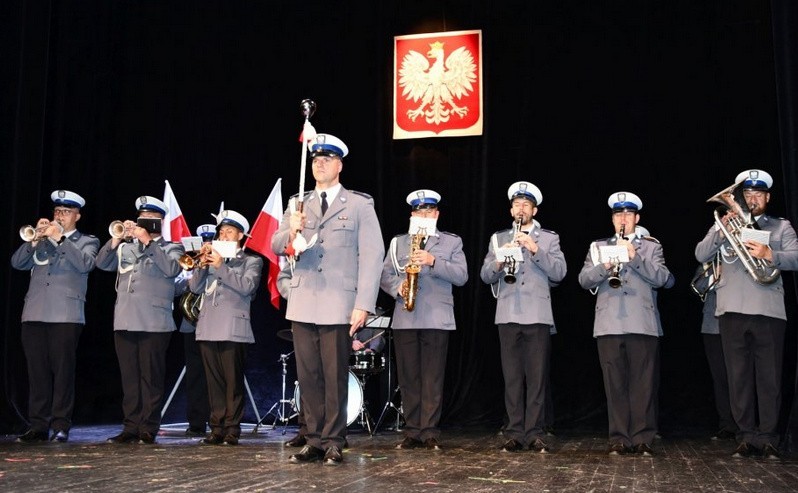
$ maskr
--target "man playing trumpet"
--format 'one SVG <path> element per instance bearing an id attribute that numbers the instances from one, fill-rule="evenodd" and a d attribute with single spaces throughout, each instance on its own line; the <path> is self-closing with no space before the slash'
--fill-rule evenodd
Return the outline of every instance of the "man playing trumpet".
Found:
<path id="1" fill-rule="evenodd" d="M 112 237 L 102 248 L 97 257 L 97 267 L 106 271 L 117 271 L 116 287 L 117 297 L 114 314 L 114 341 L 120 368 L 123 394 L 123 432 L 107 440 L 112 443 L 136 443 L 153 444 L 160 427 L 161 409 L 165 381 L 166 351 L 176 326 L 172 314 L 172 308 L 175 295 L 175 279 L 181 271 L 178 260 L 184 251 L 182 245 L 168 242 L 160 235 L 161 222 L 167 211 L 166 205 L 159 199 L 149 196 L 141 196 L 135 202 L 140 222 L 124 221 L 124 234 Z M 124 241 L 127 236 L 133 241 Z"/>
<path id="2" fill-rule="evenodd" d="M 551 347 L 550 333 L 555 330 L 551 302 L 550 287 L 558 285 L 566 275 L 566 262 L 560 247 L 558 234 L 541 228 L 533 219 L 542 200 L 542 193 L 533 183 L 519 181 L 510 186 L 508 191 L 514 223 L 512 229 L 495 232 L 491 239 L 481 271 L 482 281 L 490 285 L 497 302 L 495 321 L 498 327 L 503 375 L 505 382 L 505 406 L 508 418 L 505 434 L 508 438 L 501 450 L 514 453 L 528 447 L 538 453 L 547 453 L 550 447 L 544 440 L 544 432 L 549 366 Z M 523 258 L 522 262 L 504 260 L 508 257 L 501 254 L 502 247 L 510 254 L 513 247 L 518 247 Z"/>
<path id="3" fill-rule="evenodd" d="M 10 260 L 14 269 L 32 271 L 22 314 L 21 340 L 26 358 L 29 382 L 28 420 L 31 428 L 16 441 L 25 443 L 53 440 L 61 443 L 68 440 L 74 403 L 75 358 L 78 341 L 85 322 L 84 308 L 86 296 L 88 274 L 95 266 L 95 260 L 100 242 L 95 236 L 81 234 L 76 228 L 85 200 L 76 193 L 59 189 L 50 195 L 54 206 L 54 220 L 40 219 L 30 235 L 29 240 L 18 248 Z M 47 435 L 52 428 L 52 436 Z"/>

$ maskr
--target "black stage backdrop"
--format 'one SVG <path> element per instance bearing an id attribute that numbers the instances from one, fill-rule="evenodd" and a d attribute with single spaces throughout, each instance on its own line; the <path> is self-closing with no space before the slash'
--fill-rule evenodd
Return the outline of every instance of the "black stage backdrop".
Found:
<path id="1" fill-rule="evenodd" d="M 491 232 L 510 225 L 506 187 L 520 178 L 535 182 L 545 194 L 538 218 L 544 227 L 560 233 L 569 273 L 553 294 L 557 330 L 552 355 L 553 393 L 557 428 L 606 427 L 603 386 L 592 333 L 594 298 L 576 282 L 590 242 L 611 233 L 607 196 L 623 188 L 638 193 L 644 201 L 641 223 L 660 239 L 678 284 L 659 296 L 665 335 L 662 341 L 661 423 L 663 430 L 715 427 L 710 381 L 699 334 L 701 305 L 689 286 L 696 264 L 692 251 L 712 222 L 707 198 L 731 184 L 737 172 L 749 167 L 767 168 L 776 178 L 770 211 L 797 220 L 795 6 L 788 0 L 628 2 L 558 1 L 329 1 L 281 2 L 245 1 L 11 0 L 0 5 L 3 104 L 0 116 L 3 204 L 0 258 L 8 259 L 20 243 L 17 228 L 50 213 L 49 193 L 56 188 L 74 189 L 88 199 L 78 228 L 107 240 L 111 220 L 132 218 L 137 195 L 161 196 L 168 178 L 191 227 L 209 221 L 221 202 L 254 220 L 277 178 L 282 178 L 284 199 L 298 190 L 302 98 L 319 103 L 313 126 L 342 138 L 351 148 L 342 176 L 344 186 L 374 195 L 385 242 L 408 227 L 405 194 L 417 188 L 433 188 L 442 194 L 440 228 L 462 236 L 469 264 L 470 282 L 454 291 L 458 328 L 449 345 L 443 424 L 450 427 L 499 425 L 504 411 L 493 299 L 478 275 Z M 391 135 L 393 35 L 482 28 L 484 61 L 484 135 L 477 137 L 393 141 Z M 121 393 L 112 336 L 115 275 L 95 270 L 90 276 L 86 327 L 80 343 L 76 423 L 120 422 Z M 2 278 L 2 387 L 0 432 L 24 430 L 27 384 L 18 324 L 29 274 L 12 270 L 6 260 Z M 280 394 L 278 357 L 292 348 L 274 335 L 288 325 L 262 292 L 252 307 L 257 343 L 251 348 L 247 376 L 261 415 Z M 790 321 L 785 369 L 785 429 L 795 388 L 795 299 L 792 273 L 785 276 Z M 182 356 L 177 337 L 170 351 L 170 386 L 181 368 Z M 175 411 L 164 419 L 183 420 Z"/>

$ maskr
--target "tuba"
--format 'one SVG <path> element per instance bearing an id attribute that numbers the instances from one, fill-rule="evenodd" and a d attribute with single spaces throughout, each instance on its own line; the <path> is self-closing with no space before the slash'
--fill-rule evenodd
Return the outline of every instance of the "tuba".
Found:
<path id="1" fill-rule="evenodd" d="M 753 257 L 745 246 L 742 238 L 743 230 L 747 228 L 758 229 L 756 224 L 743 197 L 740 182 L 732 185 L 712 196 L 706 201 L 722 204 L 713 211 L 715 223 L 732 248 L 735 256 L 740 259 L 745 269 L 758 284 L 768 285 L 773 283 L 780 278 L 780 271 L 767 260 Z M 721 215 L 727 210 L 735 214 L 724 225 Z M 719 274 L 714 279 L 715 284 L 719 279 Z"/>
<path id="2" fill-rule="evenodd" d="M 183 315 L 192 325 L 196 325 L 199 317 L 200 307 L 203 295 L 194 293 L 189 290 L 182 295 L 178 304 Z"/>
<path id="3" fill-rule="evenodd" d="M 416 296 L 418 289 L 418 276 L 422 266 L 411 264 L 409 261 L 405 268 L 406 279 L 402 291 L 402 297 L 404 300 L 404 308 L 408 311 L 413 311 L 415 307 Z M 425 234 L 425 230 L 421 229 L 415 234 L 410 235 L 410 246 L 409 257 L 412 257 L 415 252 L 421 248 L 421 242 Z"/>

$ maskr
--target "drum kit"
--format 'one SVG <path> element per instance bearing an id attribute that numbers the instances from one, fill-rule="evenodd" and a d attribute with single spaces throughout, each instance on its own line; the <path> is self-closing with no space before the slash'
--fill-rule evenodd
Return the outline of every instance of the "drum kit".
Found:
<path id="1" fill-rule="evenodd" d="M 366 405 L 365 394 L 366 383 L 370 378 L 383 372 L 388 367 L 388 383 L 390 387 L 390 362 L 386 363 L 386 358 L 384 354 L 368 351 L 353 351 L 350 356 L 348 376 L 347 426 L 357 423 L 372 436 L 377 429 L 372 423 L 371 417 Z M 288 360 L 294 351 L 280 355 L 282 391 L 281 398 L 273 404 L 261 420 L 257 424 L 254 431 L 270 416 L 275 417 L 271 427 L 275 430 L 278 425 L 283 425 L 283 434 L 290 420 L 298 416 L 301 411 L 301 390 L 298 380 L 294 384 L 294 390 L 292 398 L 288 399 L 286 383 Z M 397 411 L 397 430 L 402 409 L 392 403 L 395 393 L 386 404 L 377 425 L 381 422 L 386 410 L 391 407 Z M 291 329 L 285 329 L 277 332 L 277 337 L 286 341 L 293 343 L 293 335 Z M 386 352 L 390 355 L 390 337 Z M 377 335 L 384 335 L 385 330 Z"/>

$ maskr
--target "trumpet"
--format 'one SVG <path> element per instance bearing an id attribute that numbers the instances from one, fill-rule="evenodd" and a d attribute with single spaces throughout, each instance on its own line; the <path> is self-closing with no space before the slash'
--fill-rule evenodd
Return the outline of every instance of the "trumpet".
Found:
<path id="1" fill-rule="evenodd" d="M 19 230 L 19 235 L 23 241 L 28 242 L 38 241 L 47 236 L 45 233 L 50 226 L 54 224 L 60 228 L 60 233 L 63 234 L 64 230 L 63 226 L 57 221 L 49 221 L 37 227 L 30 225 L 23 226 Z"/>
<path id="2" fill-rule="evenodd" d="M 622 284 L 622 279 L 620 278 L 621 262 L 616 258 L 611 259 L 612 266 L 612 270 L 608 279 L 609 286 L 615 289 L 619 288 Z M 625 234 L 625 224 L 622 223 L 619 236 L 622 239 L 626 239 Z"/>
<path id="3" fill-rule="evenodd" d="M 198 251 L 192 251 L 184 253 L 178 260 L 180 267 L 186 271 L 190 271 L 199 268 L 205 268 L 209 263 L 207 257 L 208 252 L 204 245 L 203 248 Z"/>
<path id="4" fill-rule="evenodd" d="M 516 281 L 517 264 L 515 258 L 511 256 L 505 257 L 506 271 L 504 278 L 505 283 L 510 284 L 514 284 Z M 513 242 L 515 242 L 516 235 L 521 232 L 522 221 L 522 217 L 520 214 L 513 223 L 512 234 Z"/>
<path id="5" fill-rule="evenodd" d="M 126 241 L 131 241 L 132 237 L 127 231 L 124 222 L 119 220 L 114 220 L 116 221 L 111 222 L 108 228 L 109 235 L 114 238 Z"/>

